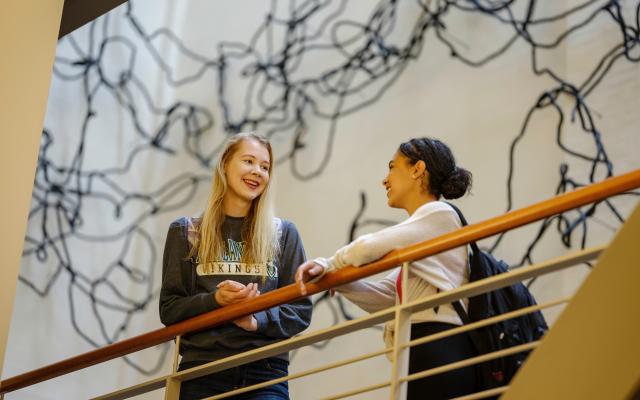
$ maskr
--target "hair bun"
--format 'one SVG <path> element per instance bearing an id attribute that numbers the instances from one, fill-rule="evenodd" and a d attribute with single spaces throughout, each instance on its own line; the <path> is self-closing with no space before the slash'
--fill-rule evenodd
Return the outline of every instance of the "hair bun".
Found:
<path id="1" fill-rule="evenodd" d="M 441 193 L 445 199 L 456 199 L 462 197 L 471 188 L 472 176 L 471 172 L 463 168 L 455 167 L 453 172 L 442 184 L 441 189 Z"/>

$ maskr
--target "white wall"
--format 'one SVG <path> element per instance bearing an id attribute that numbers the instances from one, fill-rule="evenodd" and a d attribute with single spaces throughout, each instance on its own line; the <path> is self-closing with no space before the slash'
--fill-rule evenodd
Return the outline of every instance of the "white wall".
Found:
<path id="1" fill-rule="evenodd" d="M 59 0 L 45 3 L 37 1 L 9 1 L 3 3 L 3 11 L 0 17 L 0 49 L 4 55 L 0 66 L 0 118 L 3 122 L 0 143 L 0 185 L 2 192 L 0 199 L 0 207 L 4 231 L 0 245 L 0 251 L 3 255 L 3 265 L 0 269 L 0 374 L 2 374 L 13 306 L 28 211 L 28 204 L 37 158 L 37 152 L 55 50 L 55 42 L 59 28 L 63 2 Z"/>
<path id="2" fill-rule="evenodd" d="M 320 176 L 302 182 L 292 174 L 290 160 L 277 165 L 279 215 L 295 222 L 301 232 L 309 258 L 328 254 L 346 242 L 352 219 L 358 210 L 361 190 L 367 194 L 368 204 L 364 217 L 400 221 L 404 214 L 387 208 L 381 183 L 386 166 L 400 142 L 416 136 L 438 136 L 451 146 L 460 164 L 474 172 L 473 194 L 459 202 L 472 222 L 505 212 L 509 147 L 539 96 L 554 85 L 550 78 L 532 74 L 530 47 L 520 39 L 505 55 L 480 68 L 472 68 L 450 57 L 448 50 L 429 33 L 420 58 L 411 62 L 395 83 L 379 97 L 375 86 L 347 100 L 376 99 L 369 107 L 339 119 L 329 162 Z M 69 289 L 75 294 L 73 302 L 81 331 L 97 343 L 104 345 L 89 298 L 70 283 L 70 273 L 62 271 L 43 300 L 23 284 L 18 286 L 4 378 L 92 349 L 71 327 Z M 158 291 L 162 244 L 169 221 L 180 215 L 197 213 L 204 202 L 209 183 L 202 181 L 193 195 L 186 188 L 173 193 L 162 186 L 184 172 L 206 176 L 208 170 L 193 160 L 183 148 L 184 129 L 178 124 L 170 132 L 168 142 L 177 153 L 145 152 L 136 157 L 132 169 L 116 179 L 126 190 L 147 193 L 161 191 L 171 199 L 164 206 L 186 199 L 186 205 L 140 220 L 132 247 L 123 258 L 148 275 L 149 281 L 135 284 L 123 274 L 107 276 L 124 294 L 142 302 L 149 288 Z M 241 2 L 133 2 L 135 14 L 148 33 L 168 25 L 190 50 L 214 60 L 219 54 L 215 45 L 222 41 L 249 41 L 268 9 L 268 2 L 246 0 Z M 596 121 L 617 174 L 640 166 L 634 150 L 639 148 L 637 101 L 640 67 L 621 59 L 586 101 L 596 113 Z M 555 142 L 556 114 L 548 109 L 535 113 L 516 151 L 514 202 L 516 208 L 553 196 L 559 180 L 559 165 L 568 162 L 572 177 L 585 181 L 588 165 L 559 150 Z M 198 81 L 174 87 L 123 17 L 123 6 L 97 24 L 94 34 L 100 39 L 105 23 L 112 34 L 119 32 L 137 44 L 134 73 L 150 92 L 155 106 L 163 109 L 181 99 L 210 110 L 215 122 L 200 148 L 206 154 L 222 140 L 223 121 L 216 90 L 219 80 L 213 69 L 206 70 Z M 90 170 L 124 165 L 132 148 L 144 140 L 136 134 L 130 117 L 111 92 L 102 86 L 95 96 L 96 118 L 91 119 L 83 168 Z M 540 63 L 578 85 L 618 38 L 619 32 L 601 15 L 590 28 L 571 36 L 566 45 L 539 53 Z M 86 106 L 81 81 L 65 82 L 54 76 L 45 126 L 55 137 L 50 156 L 60 165 L 69 165 L 77 144 Z M 73 398 L 84 398 L 137 382 L 144 378 L 121 361 L 115 361 L 32 387 L 7 398 L 59 398 L 61 393 Z M 451 11 L 445 18 L 451 40 L 468 44 L 467 56 L 478 59 L 498 48 L 512 32 L 489 17 L 467 16 Z M 389 378 L 389 364 L 382 358 L 363 363 L 357 370 L 341 370 L 291 383 L 292 398 L 316 398 L 350 388 L 356 375 L 361 385 Z M 291 370 L 297 371 L 381 347 L 380 331 L 370 330 L 333 341 L 323 350 L 306 349 L 296 353 Z M 98 243 L 77 237 L 69 240 L 72 265 L 95 281 L 122 251 L 124 238 Z M 130 220 L 114 220 L 113 208 L 103 199 L 87 197 L 83 200 L 81 233 L 106 237 L 131 225 Z M 308 149 L 301 152 L 298 166 L 304 174 L 313 171 L 322 159 L 330 128 L 326 120 L 308 116 Z M 170 77 L 176 81 L 197 73 L 199 66 L 162 35 L 152 41 L 173 71 Z M 579 266 L 572 272 L 537 282 L 533 288 L 540 301 L 576 289 L 587 269 Z M 516 263 L 535 234 L 536 226 L 509 233 L 496 253 Z M 605 242 L 619 226 L 610 212 L 601 208 L 589 225 L 588 245 Z M 20 274 L 43 287 L 57 270 L 53 255 L 46 263 L 25 256 Z M 143 313 L 135 314 L 124 336 L 130 336 L 160 327 L 155 297 Z M 337 55 L 310 52 L 294 77 L 312 77 L 321 69 L 341 62 Z M 120 42 L 112 46 L 102 65 L 108 76 L 116 76 L 128 66 L 127 49 Z M 549 232 L 533 254 L 536 261 L 566 252 L 554 230 Z M 568 122 L 563 134 L 567 144 L 593 154 L 592 139 Z M 412 2 L 399 7 L 398 44 L 409 33 L 417 12 Z M 240 115 L 247 88 L 234 77 L 229 86 L 232 115 Z M 152 130 L 160 124 L 139 94 L 132 95 L 145 129 Z M 377 2 L 349 3 L 344 15 L 357 20 L 366 21 Z M 323 328 L 333 323 L 332 303 L 318 306 L 310 329 Z M 534 31 L 549 41 L 587 13 Z M 57 68 L 68 75 L 80 70 L 61 63 L 62 57 L 78 57 L 69 41 L 60 41 Z M 279 158 L 291 150 L 292 128 L 271 138 Z M 122 210 L 128 218 L 149 212 L 150 202 L 130 201 Z M 574 2 L 538 3 L 537 15 L 550 15 L 565 9 Z M 151 368 L 163 355 L 159 348 L 134 357 L 140 366 Z M 124 314 L 98 309 L 110 332 L 124 321 Z M 79 47 L 87 49 L 90 30 L 86 26 L 73 35 Z M 629 197 L 614 200 L 625 214 L 636 199 Z M 107 291 L 97 292 L 100 298 L 129 306 Z M 37 237 L 42 228 L 33 219 L 28 233 Z M 104 185 L 94 189 L 118 198 L 118 192 Z M 336 100 L 316 98 L 329 111 Z M 141 231 L 149 233 L 155 249 L 140 238 Z M 386 398 L 386 392 L 380 391 L 360 398 Z M 281 3 L 275 15 L 285 16 L 289 7 Z M 570 116 L 571 104 L 562 99 L 565 115 Z M 239 68 L 246 65 L 246 60 L 228 60 Z M 577 234 L 572 247 L 580 247 Z M 274 43 L 282 33 L 276 29 Z M 258 46 L 264 56 L 263 40 Z M 354 306 L 349 311 L 362 315 Z"/>

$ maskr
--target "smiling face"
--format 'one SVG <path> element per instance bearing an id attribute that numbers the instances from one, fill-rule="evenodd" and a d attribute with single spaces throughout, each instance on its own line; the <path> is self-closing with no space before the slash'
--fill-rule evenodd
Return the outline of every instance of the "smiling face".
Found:
<path id="1" fill-rule="evenodd" d="M 388 165 L 389 170 L 387 175 L 383 181 L 383 184 L 386 190 L 388 205 L 393 208 L 403 208 L 403 200 L 410 191 L 413 184 L 413 180 L 411 177 L 411 167 L 406 157 L 397 151 Z"/>
<path id="2" fill-rule="evenodd" d="M 424 166 L 424 162 L 420 161 L 413 165 L 409 161 L 409 159 L 400 152 L 398 150 L 394 155 L 393 159 L 389 163 L 389 172 L 382 182 L 387 192 L 388 205 L 393 208 L 402 208 L 406 210 L 411 214 L 416 207 L 428 200 L 432 200 L 427 187 L 425 187 L 428 177 L 428 172 Z"/>
<path id="3" fill-rule="evenodd" d="M 228 188 L 225 196 L 230 200 L 250 203 L 261 195 L 267 187 L 270 178 L 271 164 L 270 154 L 266 146 L 254 139 L 244 139 L 238 143 L 236 149 L 226 162 L 224 167 L 226 180 Z"/>

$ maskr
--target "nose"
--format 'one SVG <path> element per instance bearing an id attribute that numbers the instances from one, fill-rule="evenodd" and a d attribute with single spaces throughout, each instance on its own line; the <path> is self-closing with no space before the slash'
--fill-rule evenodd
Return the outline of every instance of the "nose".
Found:
<path id="1" fill-rule="evenodd" d="M 386 189 L 388 182 L 388 176 L 384 178 L 382 182 L 383 185 Z"/>

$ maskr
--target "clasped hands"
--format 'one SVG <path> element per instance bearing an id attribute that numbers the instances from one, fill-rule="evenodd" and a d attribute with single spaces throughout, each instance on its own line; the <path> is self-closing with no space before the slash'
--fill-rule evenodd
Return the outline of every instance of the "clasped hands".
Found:
<path id="1" fill-rule="evenodd" d="M 226 280 L 217 284 L 217 289 L 214 296 L 219 305 L 223 306 L 248 301 L 260 295 L 257 283 L 250 283 L 246 285 L 232 280 Z M 296 281 L 299 285 L 302 296 L 307 294 L 305 283 L 311 279 L 324 273 L 324 267 L 312 261 L 308 261 L 299 266 L 296 273 Z M 257 331 L 257 321 L 253 315 L 247 315 L 232 322 L 244 330 L 251 331 Z M 329 293 L 334 294 L 333 288 Z"/>
<path id="2" fill-rule="evenodd" d="M 219 305 L 222 306 L 248 301 L 260 295 L 257 283 L 250 283 L 246 285 L 232 280 L 225 280 L 217 285 L 217 289 L 214 296 Z M 253 315 L 251 314 L 233 321 L 234 324 L 243 329 L 249 331 L 257 331 L 257 321 Z"/>

